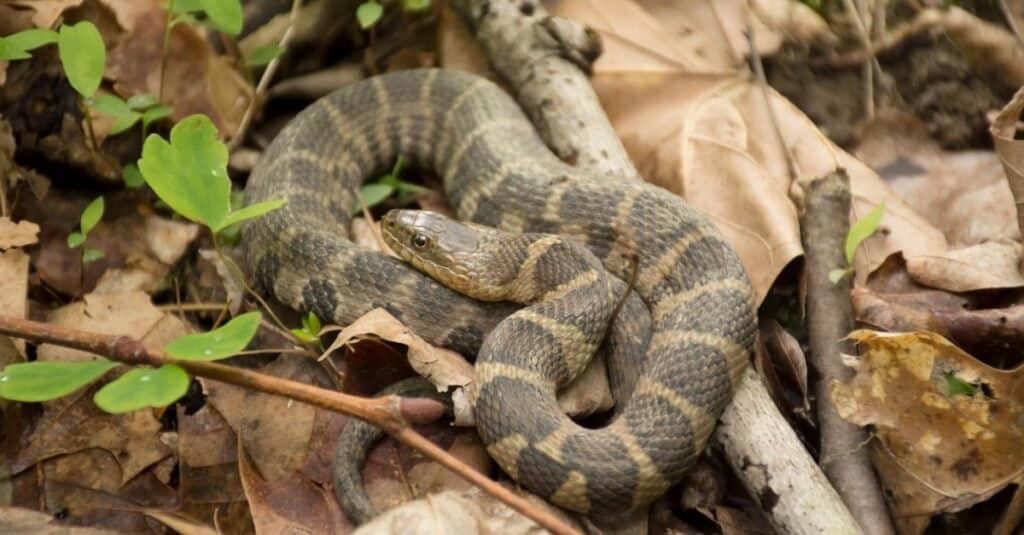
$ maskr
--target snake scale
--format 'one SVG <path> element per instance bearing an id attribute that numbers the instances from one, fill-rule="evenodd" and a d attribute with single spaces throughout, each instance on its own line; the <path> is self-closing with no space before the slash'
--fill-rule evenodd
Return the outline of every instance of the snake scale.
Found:
<path id="1" fill-rule="evenodd" d="M 631 397 L 607 427 L 587 430 L 559 412 L 553 391 L 576 367 L 559 350 L 580 334 L 574 323 L 571 292 L 565 305 L 515 321 L 512 337 L 519 344 L 495 349 L 509 358 L 479 364 L 475 377 L 481 396 L 475 411 L 478 427 L 491 457 L 520 484 L 560 506 L 583 513 L 619 511 L 649 503 L 681 479 L 705 445 L 719 417 L 736 389 L 753 343 L 755 323 L 750 282 L 736 254 L 704 217 L 671 193 L 641 181 L 589 173 L 562 162 L 543 144 L 524 113 L 502 89 L 486 79 L 452 71 L 415 69 L 374 77 L 323 97 L 296 116 L 268 147 L 246 186 L 248 203 L 287 196 L 287 205 L 245 225 L 242 238 L 247 260 L 258 283 L 282 302 L 298 310 L 311 310 L 344 326 L 375 307 L 384 307 L 426 340 L 474 356 L 491 328 L 517 308 L 507 303 L 483 303 L 456 293 L 394 258 L 360 248 L 345 238 L 361 181 L 391 166 L 398 155 L 442 177 L 446 195 L 461 219 L 517 233 L 547 233 L 570 237 L 590 250 L 609 272 L 633 284 L 650 313 L 651 335 Z M 541 247 L 508 259 L 507 271 L 530 270 L 542 277 L 547 260 Z M 531 344 L 549 344 L 553 358 L 541 363 L 515 356 L 517 349 Z"/>

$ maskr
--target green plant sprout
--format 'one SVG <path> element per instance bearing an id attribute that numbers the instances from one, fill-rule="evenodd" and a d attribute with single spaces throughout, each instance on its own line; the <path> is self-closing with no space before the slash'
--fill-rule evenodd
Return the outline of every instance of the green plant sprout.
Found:
<path id="1" fill-rule="evenodd" d="M 406 202 L 410 197 L 426 193 L 429 189 L 418 185 L 400 180 L 400 176 L 404 166 L 404 159 L 399 155 L 392 170 L 375 181 L 364 184 L 360 189 L 360 196 L 366 207 L 370 208 L 379 204 L 394 194 L 398 194 L 400 202 Z M 354 209 L 358 211 L 361 208 L 357 199 Z"/>
<path id="2" fill-rule="evenodd" d="M 320 352 L 324 352 L 324 347 L 320 338 L 321 326 L 321 321 L 313 311 L 310 311 L 301 318 L 302 326 L 299 328 L 290 329 L 290 332 L 298 339 L 303 342 L 316 345 Z"/>
<path id="3" fill-rule="evenodd" d="M 67 240 L 67 244 L 71 249 L 82 247 L 81 260 L 84 269 L 84 265 L 103 258 L 104 254 L 101 249 L 89 247 L 83 247 L 87 239 L 89 233 L 98 223 L 102 218 L 105 209 L 104 200 L 102 196 L 96 198 L 88 204 L 81 214 L 80 219 L 79 229 L 68 235 Z"/>
<path id="4" fill-rule="evenodd" d="M 847 233 L 844 250 L 847 267 L 834 269 L 829 272 L 829 280 L 835 284 L 854 272 L 853 264 L 856 250 L 862 242 L 876 232 L 885 212 L 884 202 L 878 205 L 864 217 L 855 222 Z"/>
<path id="5" fill-rule="evenodd" d="M 382 18 L 384 10 L 383 6 L 378 0 L 370 0 L 358 5 L 356 12 L 356 18 L 360 25 L 361 29 L 366 30 L 373 29 Z M 401 0 L 401 6 L 404 11 L 409 12 L 416 12 L 423 11 L 431 7 L 431 0 Z"/>
<path id="6" fill-rule="evenodd" d="M 258 47 L 250 52 L 245 59 L 246 65 L 250 67 L 260 67 L 268 64 L 286 51 L 285 47 L 275 44 Z"/>
<path id="7" fill-rule="evenodd" d="M 42 402 L 63 397 L 93 382 L 111 370 L 125 365 L 106 359 L 83 362 L 28 362 L 7 365 L 0 374 L 0 397 L 10 400 L 24 402 Z M 123 413 L 150 407 L 165 407 L 187 394 L 190 378 L 183 368 L 174 364 L 167 364 L 157 368 L 134 368 L 99 389 L 92 399 L 102 410 L 112 413 Z M 251 312 L 238 316 L 219 328 L 212 331 L 187 335 L 172 342 L 163 348 L 167 356 L 180 360 L 213 361 L 229 357 L 244 349 L 256 334 L 261 320 L 260 312 Z"/>
<path id="8" fill-rule="evenodd" d="M 150 124 L 155 121 L 170 116 L 172 110 L 166 105 L 159 103 L 155 96 L 144 93 L 130 97 L 127 101 L 114 94 L 102 94 L 94 98 L 92 102 L 92 108 L 102 114 L 116 120 L 109 133 L 112 136 L 125 131 L 142 121 L 142 135 L 144 140 Z"/>

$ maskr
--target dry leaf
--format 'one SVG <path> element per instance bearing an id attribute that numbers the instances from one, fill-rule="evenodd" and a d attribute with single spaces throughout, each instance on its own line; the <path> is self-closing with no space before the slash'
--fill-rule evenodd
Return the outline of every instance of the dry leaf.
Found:
<path id="1" fill-rule="evenodd" d="M 696 30 L 704 37 L 681 39 L 661 27 L 659 21 L 626 0 L 576 0 L 559 3 L 558 13 L 594 27 L 604 38 L 605 51 L 595 65 L 593 83 L 604 108 L 644 178 L 681 195 L 713 221 L 739 253 L 761 300 L 784 266 L 802 253 L 797 216 L 800 198 L 791 199 L 795 183 L 788 175 L 787 152 L 800 174 L 794 181 L 800 185 L 841 166 L 850 174 L 853 197 L 852 221 L 860 218 L 883 201 L 887 208 L 881 231 L 864 243 L 857 253 L 858 277 L 862 280 L 893 251 L 904 250 L 911 254 L 938 254 L 947 248 L 942 235 L 903 203 L 869 168 L 830 143 L 798 109 L 772 90 L 764 91 L 752 83 L 748 74 L 730 70 L 706 58 L 729 55 L 729 40 L 718 33 L 718 25 L 706 24 Z M 779 124 L 776 130 L 767 106 L 771 105 Z M 782 132 L 785 149 L 779 144 L 777 130 Z M 708 2 L 692 2 L 713 11 Z"/>
<path id="2" fill-rule="evenodd" d="M 16 223 L 12 222 L 10 217 L 0 217 L 0 249 L 8 249 L 14 247 L 22 247 L 36 243 L 38 240 L 39 226 L 31 221 L 23 220 Z"/>
<path id="3" fill-rule="evenodd" d="M 449 387 L 464 387 L 472 382 L 474 374 L 472 365 L 456 352 L 431 345 L 411 331 L 384 309 L 377 308 L 371 311 L 361 317 L 340 332 L 327 353 L 346 344 L 355 337 L 373 335 L 382 339 L 407 346 L 409 363 L 415 371 L 435 384 L 440 392 L 446 391 Z"/>
<path id="4" fill-rule="evenodd" d="M 1002 162 L 1015 203 L 1018 208 L 1016 215 L 1019 229 L 1024 229 L 1024 211 L 1018 209 L 1024 202 L 1024 141 L 1015 139 L 1017 128 L 1017 122 L 1024 107 L 1024 87 L 1022 87 L 999 113 L 992 122 L 991 131 L 993 138 L 995 150 Z"/>
<path id="5" fill-rule="evenodd" d="M 191 114 L 202 113 L 210 117 L 223 137 L 229 138 L 234 135 L 252 95 L 252 88 L 239 73 L 230 59 L 216 54 L 195 28 L 187 24 L 178 24 L 172 29 L 167 58 L 162 95 L 165 102 L 173 109 L 172 118 L 177 121 Z M 107 77 L 113 80 L 116 92 L 123 96 L 145 93 L 156 95 L 161 94 L 160 73 L 166 13 L 158 0 L 138 0 L 145 2 L 148 8 L 119 13 L 119 23 L 129 29 L 108 52 Z"/>
<path id="6" fill-rule="evenodd" d="M 255 467 L 240 443 L 238 449 L 238 467 L 257 533 L 299 533 L 311 535 L 321 534 L 325 535 L 348 531 L 351 527 L 340 510 L 335 497 L 329 489 L 308 480 L 293 477 L 284 479 L 266 478 Z M 297 448 L 301 453 L 306 450 Z"/>
<path id="7" fill-rule="evenodd" d="M 928 133 L 925 125 L 908 113 L 888 108 L 879 112 L 874 119 L 861 129 L 861 144 L 855 150 L 855 155 L 872 168 L 914 209 L 943 233 L 951 245 L 962 246 L 992 241 L 1020 240 L 1020 233 L 1016 221 L 1016 210 L 1004 170 L 996 154 L 991 150 L 945 151 Z"/>
<path id="8" fill-rule="evenodd" d="M 35 12 L 32 18 L 32 24 L 38 28 L 52 28 L 65 10 L 82 4 L 83 0 L 8 0 L 8 3 L 15 6 L 19 6 L 31 9 Z"/>
<path id="9" fill-rule="evenodd" d="M 0 533 L 17 534 L 48 535 L 118 535 L 124 532 L 114 529 L 68 525 L 58 521 L 51 514 L 20 507 L 0 507 Z"/>
<path id="10" fill-rule="evenodd" d="M 29 256 L 20 249 L 11 249 L 0 254 L 0 315 L 4 315 L 17 318 L 25 318 L 28 311 L 27 295 L 28 291 Z M 5 348 L 9 343 L 14 347 L 19 355 L 24 355 L 24 339 L 12 339 L 5 336 L 0 336 Z M 6 354 L 0 349 L 0 355 L 4 356 L 2 364 L 7 364 L 12 362 L 15 356 Z"/>
<path id="11" fill-rule="evenodd" d="M 850 336 L 865 347 L 860 359 L 851 358 L 857 375 L 848 383 L 833 383 L 832 398 L 840 415 L 847 420 L 860 425 L 873 424 L 878 441 L 875 448 L 876 466 L 890 494 L 890 504 L 897 518 L 958 511 L 985 500 L 1010 483 L 1019 482 L 1024 472 L 1024 451 L 1020 447 L 1024 432 L 1020 423 L 1024 417 L 1024 367 L 1013 370 L 998 370 L 985 365 L 939 336 L 928 332 L 886 334 L 869 331 L 856 331 Z"/>
<path id="12" fill-rule="evenodd" d="M 474 486 L 464 491 L 447 491 L 410 502 L 381 514 L 355 531 L 359 535 L 389 535 L 395 533 L 432 535 L 438 533 L 458 533 L 464 535 L 499 533 L 506 534 L 533 534 L 542 531 L 535 523 L 519 514 Z M 535 506 L 545 509 L 559 517 L 563 521 L 581 531 L 579 525 L 565 514 L 535 497 L 526 495 Z"/>
<path id="13" fill-rule="evenodd" d="M 921 256 L 906 256 L 906 264 L 909 274 L 918 282 L 924 285 L 953 292 L 965 292 L 985 289 L 1012 288 L 1024 286 L 1024 276 L 1020 272 L 1022 247 L 1020 243 L 1004 243 L 988 242 L 959 249 L 948 251 L 941 255 Z"/>

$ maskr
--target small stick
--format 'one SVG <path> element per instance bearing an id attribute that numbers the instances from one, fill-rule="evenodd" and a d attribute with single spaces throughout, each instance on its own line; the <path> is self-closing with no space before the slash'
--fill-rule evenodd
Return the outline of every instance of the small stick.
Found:
<path id="1" fill-rule="evenodd" d="M 285 54 L 281 54 L 274 58 L 267 66 L 262 74 L 258 84 L 240 122 L 238 129 L 234 136 L 228 143 L 228 150 L 231 151 L 238 147 L 244 140 L 246 132 L 250 126 L 257 104 L 263 99 L 280 63 L 281 57 Z M 279 46 L 285 51 L 292 38 L 298 12 L 302 4 L 302 0 L 293 0 L 289 16 L 289 25 L 279 42 Z"/>
<path id="2" fill-rule="evenodd" d="M 553 533 L 568 535 L 579 533 L 550 512 L 543 510 L 459 460 L 412 429 L 409 424 L 434 421 L 444 413 L 444 406 L 434 400 L 414 398 L 406 399 L 395 396 L 364 398 L 213 362 L 180 360 L 170 358 L 160 350 L 149 348 L 134 338 L 75 330 L 9 316 L 0 316 L 0 334 L 87 351 L 130 365 L 160 366 L 174 363 L 193 375 L 288 398 L 322 408 L 351 415 L 379 427 L 398 440 L 444 466 Z"/>

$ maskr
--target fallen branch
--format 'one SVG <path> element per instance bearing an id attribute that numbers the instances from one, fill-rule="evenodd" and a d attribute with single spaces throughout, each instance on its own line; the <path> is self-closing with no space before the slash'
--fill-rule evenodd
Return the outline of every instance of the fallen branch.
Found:
<path id="1" fill-rule="evenodd" d="M 107 335 L 65 328 L 8 316 L 0 316 L 0 334 L 16 337 L 39 343 L 48 343 L 91 352 L 128 365 L 157 367 L 167 364 L 174 364 L 184 369 L 190 374 L 303 402 L 321 408 L 354 416 L 384 430 L 391 436 L 447 468 L 550 531 L 560 534 L 578 533 L 552 514 L 533 505 L 528 501 L 457 459 L 412 429 L 409 424 L 435 421 L 444 413 L 444 406 L 434 400 L 391 396 L 379 398 L 362 398 L 302 383 L 212 362 L 180 360 L 167 357 L 162 351 L 146 347 L 140 341 L 125 336 Z"/>
<path id="2" fill-rule="evenodd" d="M 861 427 L 840 418 L 830 397 L 833 381 L 849 380 L 854 371 L 842 363 L 840 353 L 845 344 L 841 341 L 853 330 L 853 311 L 850 297 L 849 276 L 834 285 L 829 278 L 829 272 L 845 265 L 844 244 L 849 228 L 850 199 L 849 178 L 844 170 L 839 170 L 810 182 L 807 188 L 804 213 L 801 219 L 801 225 L 807 276 L 807 311 L 811 351 L 809 359 L 820 375 L 816 384 L 818 421 L 821 437 L 821 464 L 826 474 L 865 532 L 883 535 L 895 532 L 866 447 L 868 435 Z"/>

